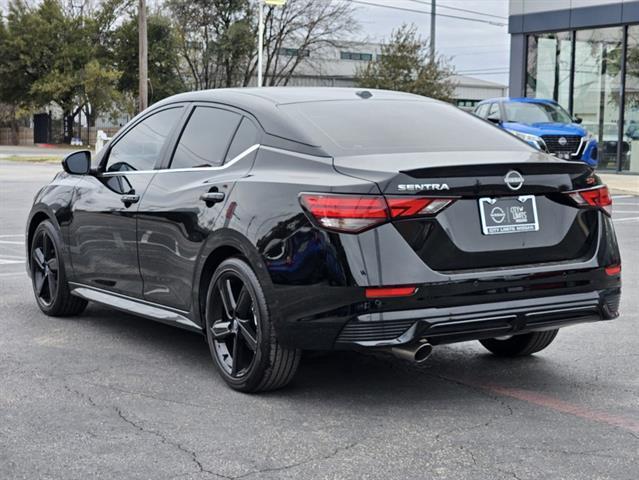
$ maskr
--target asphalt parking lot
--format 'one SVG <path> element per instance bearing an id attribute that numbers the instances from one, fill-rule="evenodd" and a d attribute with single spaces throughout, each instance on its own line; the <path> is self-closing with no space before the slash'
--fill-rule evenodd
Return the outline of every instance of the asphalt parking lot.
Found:
<path id="1" fill-rule="evenodd" d="M 507 360 L 493 358 L 476 342 L 436 348 L 425 367 L 415 368 L 389 357 L 345 353 L 305 358 L 294 383 L 285 390 L 254 396 L 232 392 L 215 373 L 205 342 L 198 335 L 92 305 L 79 318 L 49 318 L 41 314 L 32 297 L 30 282 L 24 270 L 23 227 L 34 193 L 57 172 L 58 166 L 0 163 L 0 479 L 84 479 L 88 478 L 185 479 L 381 478 L 386 479 L 638 479 L 639 470 L 639 197 L 615 195 L 614 219 L 623 259 L 622 317 L 614 321 L 566 328 L 549 348 L 531 358 Z"/>

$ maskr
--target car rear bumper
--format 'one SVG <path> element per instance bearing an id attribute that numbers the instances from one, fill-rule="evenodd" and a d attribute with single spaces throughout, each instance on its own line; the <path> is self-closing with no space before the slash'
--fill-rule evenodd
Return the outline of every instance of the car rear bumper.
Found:
<path id="1" fill-rule="evenodd" d="M 607 276 L 602 268 L 587 271 L 559 272 L 541 275 L 526 275 L 517 279 L 507 278 L 420 285 L 412 297 L 385 299 L 367 299 L 362 288 L 315 286 L 280 290 L 279 304 L 286 307 L 282 309 L 283 315 L 274 320 L 278 337 L 283 344 L 295 348 L 320 350 L 370 348 L 407 344 L 426 337 L 431 344 L 443 344 L 559 328 L 573 324 L 613 319 L 618 316 L 621 288 L 619 275 Z"/>
<path id="2" fill-rule="evenodd" d="M 431 344 L 441 344 L 511 335 L 558 328 L 579 323 L 613 319 L 618 315 L 619 290 L 606 291 L 548 297 L 541 299 L 529 299 L 498 302 L 478 305 L 391 312 L 376 314 L 360 315 L 346 323 L 335 341 L 335 348 L 368 347 L 376 347 L 397 345 L 411 343 L 419 339 L 427 338 Z"/>

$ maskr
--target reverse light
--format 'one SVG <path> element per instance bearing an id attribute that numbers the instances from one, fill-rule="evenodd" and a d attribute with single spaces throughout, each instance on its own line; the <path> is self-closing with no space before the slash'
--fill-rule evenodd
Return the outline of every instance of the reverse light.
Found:
<path id="1" fill-rule="evenodd" d="M 455 200 L 447 198 L 430 198 L 422 197 L 414 198 L 398 197 L 386 197 L 390 212 L 391 218 L 416 216 L 421 215 L 432 215 L 437 213 L 452 203 Z"/>
<path id="2" fill-rule="evenodd" d="M 326 194 L 304 193 L 300 195 L 300 202 L 306 211 L 310 213 L 319 225 L 327 229 L 341 232 L 356 233 L 386 222 L 392 219 L 429 215 L 434 215 L 452 203 L 455 199 L 445 198 L 438 198 L 395 196 L 386 197 L 379 195 Z"/>
<path id="3" fill-rule="evenodd" d="M 572 199 L 576 203 L 580 206 L 589 206 L 601 208 L 610 216 L 612 212 L 612 197 L 611 197 L 607 186 L 603 185 L 594 188 L 579 190 L 567 193 Z"/>
<path id="4" fill-rule="evenodd" d="M 412 296 L 416 292 L 417 288 L 414 286 L 404 286 L 402 287 L 374 287 L 366 288 L 365 292 L 366 298 L 380 298 L 399 297 Z"/>

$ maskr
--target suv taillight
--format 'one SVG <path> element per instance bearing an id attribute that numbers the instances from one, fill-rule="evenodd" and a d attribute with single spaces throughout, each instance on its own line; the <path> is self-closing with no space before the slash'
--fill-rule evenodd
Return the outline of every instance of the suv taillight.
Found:
<path id="1" fill-rule="evenodd" d="M 300 202 L 305 210 L 310 213 L 319 225 L 330 230 L 351 233 L 356 233 L 397 218 L 434 215 L 452 203 L 455 199 L 447 198 L 405 197 L 398 196 L 386 197 L 378 195 L 327 194 L 315 193 L 302 193 L 300 197 Z"/>
<path id="2" fill-rule="evenodd" d="M 588 206 L 601 208 L 610 216 L 612 212 L 612 197 L 611 197 L 607 186 L 603 185 L 593 188 L 568 192 L 567 195 L 578 205 L 584 207 L 588 207 Z"/>

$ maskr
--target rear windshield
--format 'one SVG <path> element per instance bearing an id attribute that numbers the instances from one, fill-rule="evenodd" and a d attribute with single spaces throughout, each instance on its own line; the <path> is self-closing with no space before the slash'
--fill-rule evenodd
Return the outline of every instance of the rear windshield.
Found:
<path id="1" fill-rule="evenodd" d="M 294 118 L 296 125 L 334 156 L 363 154 L 442 151 L 498 151 L 519 150 L 531 148 L 509 134 L 474 116 L 449 105 L 430 101 L 412 100 L 347 100 L 285 104 L 278 106 Z"/>

